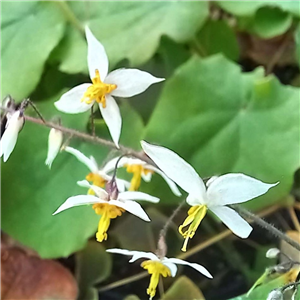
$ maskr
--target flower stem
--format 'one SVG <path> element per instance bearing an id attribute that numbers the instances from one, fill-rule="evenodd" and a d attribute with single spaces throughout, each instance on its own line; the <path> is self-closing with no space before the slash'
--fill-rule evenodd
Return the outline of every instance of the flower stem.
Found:
<path id="1" fill-rule="evenodd" d="M 268 231 L 278 238 L 282 240 L 283 240 L 296 249 L 300 251 L 300 244 L 286 235 L 278 229 L 272 225 L 263 220 L 263 219 L 244 208 L 240 206 L 236 205 L 228 205 L 235 210 L 240 214 L 243 216 L 252 220 L 261 227 Z"/>
<path id="2" fill-rule="evenodd" d="M 78 138 L 95 144 L 99 144 L 110 148 L 116 149 L 116 148 L 115 144 L 111 141 L 100 138 L 96 136 L 90 135 L 89 134 L 72 129 L 64 127 L 55 123 L 41 120 L 41 119 L 25 115 L 25 120 L 34 123 L 51 128 L 53 128 L 59 130 L 64 133 L 69 134 L 70 136 Z M 132 156 L 142 160 L 154 166 L 156 166 L 153 161 L 148 158 L 143 152 L 139 152 L 127 147 L 120 145 L 118 150 L 125 155 L 130 156 Z"/>

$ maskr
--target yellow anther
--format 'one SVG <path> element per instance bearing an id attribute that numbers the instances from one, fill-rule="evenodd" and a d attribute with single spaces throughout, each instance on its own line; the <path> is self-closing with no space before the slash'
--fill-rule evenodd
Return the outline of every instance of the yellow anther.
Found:
<path id="1" fill-rule="evenodd" d="M 179 231 L 180 233 L 185 239 L 183 246 L 181 250 L 185 252 L 186 250 L 187 244 L 189 239 L 193 237 L 198 227 L 205 216 L 207 211 L 207 206 L 205 205 L 198 205 L 191 207 L 188 212 L 188 216 L 183 223 L 183 224 L 179 226 Z M 189 225 L 189 228 L 184 232 L 183 233 L 183 228 Z"/>
<path id="2" fill-rule="evenodd" d="M 171 276 L 171 270 L 159 261 L 148 260 L 141 263 L 141 267 L 142 267 L 147 270 L 150 275 L 151 273 L 151 277 L 149 286 L 147 290 L 147 294 L 149 295 L 151 300 L 155 295 L 156 294 L 156 290 L 159 280 L 160 274 L 164 277 Z"/>
<path id="3" fill-rule="evenodd" d="M 98 204 L 94 204 L 92 208 L 95 210 L 96 214 L 101 215 L 101 218 L 98 225 L 98 231 L 96 234 L 96 238 L 98 242 L 102 242 L 103 240 L 107 240 L 107 231 L 110 225 L 111 218 L 112 219 L 114 219 L 122 215 L 122 214 L 125 210 L 122 208 L 118 207 L 114 205 L 111 205 L 107 203 L 96 203 Z"/>
<path id="4" fill-rule="evenodd" d="M 90 173 L 86 176 L 86 180 L 89 181 L 91 181 L 93 186 L 94 185 L 103 188 L 105 185 L 107 181 L 98 174 L 94 173 Z M 89 195 L 95 195 L 95 192 L 91 189 L 89 189 L 88 192 Z"/>
<path id="5" fill-rule="evenodd" d="M 128 168 L 125 170 L 129 173 L 133 173 L 133 178 L 132 176 L 131 183 L 129 189 L 129 191 L 137 191 L 140 186 L 141 182 L 141 178 L 142 174 L 146 175 L 154 172 L 151 170 L 149 170 L 145 168 L 141 165 L 136 165 L 132 164 L 134 165 L 123 165 Z"/>
<path id="6" fill-rule="evenodd" d="M 102 82 L 100 78 L 100 74 L 98 70 L 95 70 L 95 76 L 92 80 L 92 85 L 88 87 L 81 100 L 83 102 L 90 104 L 94 101 L 95 101 L 100 104 L 101 103 L 103 108 L 107 107 L 106 106 L 106 100 L 105 95 L 109 93 L 110 93 L 117 88 L 117 85 L 113 84 L 107 84 Z"/>

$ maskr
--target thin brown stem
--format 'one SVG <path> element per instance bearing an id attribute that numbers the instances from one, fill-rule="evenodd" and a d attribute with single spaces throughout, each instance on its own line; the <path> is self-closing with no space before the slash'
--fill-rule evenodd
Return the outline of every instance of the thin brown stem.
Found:
<path id="1" fill-rule="evenodd" d="M 290 215 L 292 221 L 296 230 L 299 232 L 300 232 L 300 224 L 297 216 L 293 207 L 288 207 L 288 211 Z"/>
<path id="2" fill-rule="evenodd" d="M 244 208 L 240 206 L 236 205 L 229 205 L 230 207 L 234 209 L 240 214 L 243 216 L 252 220 L 258 225 L 280 239 L 283 240 L 296 249 L 300 251 L 300 244 L 294 240 L 289 237 L 278 229 L 272 225 L 263 220 L 263 219 Z"/>
<path id="3" fill-rule="evenodd" d="M 155 166 L 155 165 L 152 160 L 147 157 L 143 152 L 139 152 L 127 147 L 120 145 L 118 150 L 113 141 L 110 141 L 100 138 L 96 136 L 89 135 L 89 134 L 72 129 L 56 124 L 55 123 L 46 121 L 44 122 L 40 119 L 25 115 L 25 120 L 34 123 L 51 128 L 53 128 L 61 131 L 64 133 L 71 135 L 73 137 L 87 141 L 95 144 L 99 144 L 105 146 L 109 148 L 116 149 L 122 153 L 128 156 L 132 156 L 147 162 L 148 163 Z"/>

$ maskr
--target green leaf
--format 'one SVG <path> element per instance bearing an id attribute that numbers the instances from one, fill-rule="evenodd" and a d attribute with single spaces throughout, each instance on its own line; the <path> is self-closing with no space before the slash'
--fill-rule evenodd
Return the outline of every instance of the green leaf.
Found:
<path id="1" fill-rule="evenodd" d="M 296 56 L 299 67 L 300 65 L 300 24 L 299 24 L 296 30 L 294 35 L 296 46 Z"/>
<path id="2" fill-rule="evenodd" d="M 12 94 L 15 98 L 20 99 L 28 96 L 34 90 L 38 83 L 42 74 L 45 62 L 48 58 L 50 53 L 59 42 L 63 35 L 65 24 L 64 18 L 57 6 L 54 2 L 40 1 L 25 2 L 5 2 L 1 3 L 2 12 L 1 29 L 1 42 L 2 74 L 2 87 L 1 98 L 7 94 Z"/>
<path id="3" fill-rule="evenodd" d="M 215 56 L 205 59 L 193 58 L 177 70 L 172 78 L 167 81 L 155 110 L 146 128 L 145 138 L 148 142 L 157 143 L 170 148 L 192 164 L 202 177 L 217 175 L 233 172 L 241 172 L 266 182 L 281 182 L 265 195 L 248 203 L 252 209 L 257 209 L 274 203 L 289 193 L 293 180 L 293 176 L 299 165 L 299 89 L 282 85 L 272 76 L 264 77 L 261 68 L 253 72 L 243 74 L 237 65 L 220 56 Z M 169 203 L 175 199 L 165 197 L 166 186 L 162 184 L 150 187 Z"/>
<path id="4" fill-rule="evenodd" d="M 87 59 L 87 47 L 85 38 L 81 32 L 77 29 L 68 24 L 64 39 L 61 42 L 56 48 L 51 55 L 51 60 L 59 62 L 60 60 L 59 69 L 60 71 L 65 73 L 72 74 L 81 73 L 88 74 Z"/>
<path id="5" fill-rule="evenodd" d="M 125 298 L 123 299 L 126 300 L 140 300 L 140 298 L 138 296 L 134 295 L 129 295 Z"/>
<path id="6" fill-rule="evenodd" d="M 210 55 L 219 53 L 223 53 L 227 57 L 232 60 L 237 60 L 239 57 L 239 47 L 236 36 L 232 28 L 229 27 L 227 23 L 223 20 L 219 20 L 215 21 L 210 19 L 203 27 L 200 31 L 197 36 L 198 41 L 203 48 L 206 55 Z"/>
<path id="7" fill-rule="evenodd" d="M 263 7 L 259 9 L 255 15 L 253 23 L 253 29 L 256 34 L 263 38 L 271 38 L 280 35 L 284 33 L 291 27 L 293 19 L 291 15 L 287 13 L 282 11 L 278 8 Z"/>
<path id="8" fill-rule="evenodd" d="M 22 243 L 36 250 L 44 258 L 67 256 L 73 252 L 83 247 L 86 241 L 96 230 L 98 217 L 90 207 L 74 208 L 55 216 L 51 215 L 69 196 L 84 193 L 83 189 L 77 186 L 76 182 L 84 177 L 87 171 L 85 165 L 75 162 L 71 156 L 66 153 L 59 154 L 54 162 L 51 171 L 45 165 L 49 129 L 32 123 L 27 122 L 19 135 L 17 144 L 7 163 L 2 165 L 2 222 L 3 230 Z M 82 130 L 86 127 L 88 114 L 74 115 L 66 115 L 58 112 L 53 105 L 54 100 L 50 99 L 37 105 L 43 116 L 47 119 L 56 115 L 60 115 L 64 126 Z"/>
<path id="9" fill-rule="evenodd" d="M 231 299 L 232 300 L 250 300 L 267 299 L 268 294 L 274 289 L 281 287 L 290 282 L 290 280 L 294 281 L 295 279 L 295 275 L 296 275 L 298 271 L 294 270 L 292 270 L 287 273 L 278 277 L 278 278 L 272 280 L 259 286 L 255 289 L 247 296 L 247 294 L 242 295 Z M 290 294 L 291 293 L 287 292 L 290 296 L 291 297 L 283 298 L 286 299 L 292 299 Z"/>
<path id="10" fill-rule="evenodd" d="M 67 2 L 75 15 L 84 24 L 88 24 L 95 35 L 105 47 L 111 66 L 124 59 L 128 59 L 131 65 L 139 65 L 146 62 L 153 56 L 157 49 L 162 36 L 166 35 L 177 42 L 185 42 L 192 38 L 204 22 L 208 15 L 208 5 L 206 1 L 202 2 L 179 2 L 167 1 L 163 2 L 159 1 L 151 2 L 74 2 Z M 66 54 L 62 57 L 68 56 L 68 72 L 72 72 L 76 70 L 77 55 L 83 52 L 82 47 L 82 43 L 77 41 L 75 35 L 61 46 L 69 48 L 60 51 Z"/>
<path id="11" fill-rule="evenodd" d="M 42 257 L 47 258 L 66 256 L 84 247 L 88 238 L 95 235 L 99 218 L 90 206 L 73 208 L 54 216 L 51 214 L 71 195 L 85 194 L 86 190 L 76 185 L 76 181 L 84 179 L 89 171 L 86 167 L 70 154 L 63 152 L 55 159 L 51 171 L 45 165 L 49 128 L 27 122 L 19 136 L 17 144 L 7 163 L 2 164 L 2 225 L 3 230 L 20 242 L 36 250 Z M 61 95 L 57 95 L 51 99 L 37 103 L 38 108 L 46 120 L 56 115 L 61 117 L 64 126 L 82 131 L 86 131 L 89 113 L 74 115 L 63 114 L 56 110 L 53 104 Z M 143 128 L 141 119 L 137 113 L 124 103 L 121 107 L 121 112 L 123 116 L 123 130 L 121 140 L 126 141 L 125 145 L 137 147 Z M 93 145 L 73 139 L 70 145 L 80 150 L 88 156 L 93 154 L 100 166 L 110 150 L 100 145 Z M 105 123 L 102 130 L 107 131 Z"/>
<path id="12" fill-rule="evenodd" d="M 278 1 L 268 0 L 261 0 L 259 1 L 238 1 L 240 2 L 234 1 L 216 1 L 220 7 L 232 14 L 238 16 L 253 16 L 258 9 L 265 6 L 278 7 L 284 11 L 289 12 L 296 16 L 300 17 L 300 12 L 299 8 L 300 2 L 299 0 L 290 0 L 284 1 L 276 0 Z"/>
<path id="13" fill-rule="evenodd" d="M 202 293 L 195 283 L 187 277 L 185 276 L 180 276 L 168 290 L 164 296 L 160 299 L 163 300 L 177 300 L 182 299 L 189 300 L 194 299 L 201 300 L 205 300 L 205 299 Z"/>
<path id="14" fill-rule="evenodd" d="M 78 299 L 88 299 L 87 294 L 92 290 L 92 286 L 103 281 L 109 277 L 111 273 L 112 265 L 111 255 L 108 254 L 102 244 L 98 242 L 90 240 L 84 249 L 76 254 L 76 275 L 80 291 Z"/>

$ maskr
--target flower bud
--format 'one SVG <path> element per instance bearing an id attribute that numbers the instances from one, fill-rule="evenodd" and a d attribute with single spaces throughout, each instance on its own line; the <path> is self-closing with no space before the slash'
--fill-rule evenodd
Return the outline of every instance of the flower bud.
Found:
<path id="1" fill-rule="evenodd" d="M 7 120 L 3 134 L 1 138 L 0 155 L 0 157 L 4 156 L 3 160 L 5 163 L 8 159 L 16 144 L 19 131 L 21 130 L 24 124 L 25 120 L 23 114 L 23 112 L 19 110 L 16 111 L 6 115 Z"/>
<path id="2" fill-rule="evenodd" d="M 280 255 L 280 250 L 276 248 L 273 248 L 269 249 L 266 253 L 266 257 L 269 258 L 274 258 L 278 257 L 279 253 Z"/>
<path id="3" fill-rule="evenodd" d="M 266 300 L 283 300 L 283 293 L 279 290 L 274 290 L 270 292 Z"/>
<path id="4" fill-rule="evenodd" d="M 45 162 L 46 165 L 49 166 L 49 170 L 51 167 L 52 163 L 57 155 L 60 149 L 63 139 L 63 133 L 59 130 L 52 128 L 50 131 L 48 139 L 48 151 L 47 158 Z"/>
<path id="5" fill-rule="evenodd" d="M 108 193 L 109 197 L 109 198 L 114 200 L 118 199 L 119 191 L 117 185 L 117 183 L 114 177 L 111 180 L 106 183 L 106 192 Z"/>

